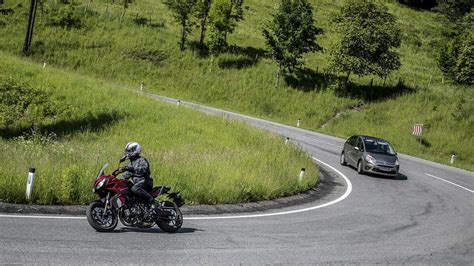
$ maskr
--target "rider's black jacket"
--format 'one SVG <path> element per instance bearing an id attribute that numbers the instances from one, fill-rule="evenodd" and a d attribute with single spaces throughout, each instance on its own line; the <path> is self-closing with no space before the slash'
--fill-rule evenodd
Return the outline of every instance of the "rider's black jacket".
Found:
<path id="1" fill-rule="evenodd" d="M 140 156 L 135 156 L 137 157 L 130 158 L 130 161 L 128 165 L 123 169 L 125 170 L 124 177 L 127 179 L 132 178 L 133 182 L 136 183 L 143 181 L 149 181 L 151 180 L 150 173 L 151 175 L 150 167 L 148 162 L 145 158 Z"/>

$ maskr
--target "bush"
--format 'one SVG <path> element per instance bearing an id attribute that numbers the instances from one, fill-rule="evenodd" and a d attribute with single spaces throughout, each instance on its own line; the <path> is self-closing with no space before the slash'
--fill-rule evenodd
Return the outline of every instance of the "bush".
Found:
<path id="1" fill-rule="evenodd" d="M 53 26 L 57 26 L 67 28 L 79 28 L 81 25 L 81 20 L 75 13 L 75 7 L 71 4 L 55 4 L 57 5 L 51 4 L 46 9 L 46 13 L 48 14 L 47 19 L 47 24 Z"/>
<path id="2" fill-rule="evenodd" d="M 10 78 L 0 83 L 0 129 L 3 131 L 7 129 L 24 128 L 32 128 L 39 125 L 39 123 L 47 123 L 57 119 L 59 115 L 67 109 L 59 105 L 58 101 L 54 101 L 46 92 L 33 88 L 26 84 L 18 83 Z"/>

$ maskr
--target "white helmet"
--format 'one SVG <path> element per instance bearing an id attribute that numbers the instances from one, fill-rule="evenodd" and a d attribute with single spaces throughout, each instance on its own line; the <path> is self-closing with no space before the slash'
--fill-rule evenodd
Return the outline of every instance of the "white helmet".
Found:
<path id="1" fill-rule="evenodd" d="M 130 142 L 125 146 L 125 150 L 124 152 L 127 157 L 134 157 L 140 155 L 141 151 L 141 146 L 139 143 L 135 142 Z"/>

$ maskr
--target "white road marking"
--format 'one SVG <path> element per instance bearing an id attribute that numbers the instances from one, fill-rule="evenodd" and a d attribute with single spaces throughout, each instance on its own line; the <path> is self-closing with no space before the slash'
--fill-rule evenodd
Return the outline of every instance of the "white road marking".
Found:
<path id="1" fill-rule="evenodd" d="M 439 177 L 426 173 L 424 174 L 426 175 L 439 180 L 453 185 L 468 191 L 472 193 L 474 193 L 474 190 L 469 189 L 453 182 L 449 181 Z"/>
<path id="2" fill-rule="evenodd" d="M 326 166 L 330 168 L 343 178 L 347 184 L 347 188 L 344 194 L 340 197 L 330 202 L 323 204 L 311 207 L 289 211 L 272 213 L 257 214 L 229 216 L 217 216 L 189 217 L 185 217 L 184 220 L 205 220 L 228 219 L 253 218 L 263 217 L 284 215 L 297 213 L 304 212 L 321 208 L 327 207 L 331 205 L 335 204 L 345 199 L 349 196 L 352 191 L 352 185 L 349 179 L 341 172 L 332 166 L 314 157 L 313 159 Z M 43 219 L 68 219 L 75 220 L 80 219 L 84 219 L 87 217 L 75 216 L 44 216 L 40 215 L 36 216 L 30 215 L 6 215 L 0 214 L 0 217 L 7 218 L 20 218 Z"/>
<path id="3" fill-rule="evenodd" d="M 78 220 L 82 220 L 87 218 L 83 216 L 53 216 L 35 215 L 16 215 L 0 214 L 0 217 L 5 218 L 21 218 L 40 219 L 61 219 Z"/>
<path id="4" fill-rule="evenodd" d="M 323 204 L 311 207 L 295 210 L 282 212 L 272 213 L 259 214 L 249 215 L 225 216 L 205 217 L 193 217 L 185 218 L 185 220 L 204 220 L 225 219 L 229 219 L 250 218 L 265 217 L 291 214 L 309 211 L 329 206 L 337 203 L 343 200 L 349 196 L 352 191 L 352 185 L 349 179 L 341 172 L 332 166 L 314 157 L 313 159 L 332 169 L 334 171 L 344 179 L 347 185 L 346 192 L 340 197 L 330 202 Z"/>

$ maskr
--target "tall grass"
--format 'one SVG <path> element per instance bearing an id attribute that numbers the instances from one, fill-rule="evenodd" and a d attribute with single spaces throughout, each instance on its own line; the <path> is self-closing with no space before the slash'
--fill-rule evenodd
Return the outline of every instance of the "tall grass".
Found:
<path id="1" fill-rule="evenodd" d="M 472 89 L 445 83 L 436 63 L 437 50 L 447 38 L 442 34 L 447 25 L 445 19 L 437 13 L 412 9 L 401 5 L 396 1 L 385 1 L 389 9 L 397 18 L 402 29 L 403 41 L 400 50 L 402 68 L 390 76 L 385 83 L 377 77 L 354 77 L 349 88 L 341 90 L 337 83 L 337 73 L 327 73 L 331 48 L 337 39 L 331 19 L 345 1 L 313 0 L 316 25 L 323 28 L 325 32 L 317 41 L 326 49 L 323 53 L 308 54 L 305 59 L 307 69 L 287 76 L 280 88 L 275 88 L 277 66 L 265 55 L 262 27 L 269 19 L 278 1 L 246 0 L 244 19 L 229 37 L 229 43 L 236 47 L 217 57 L 203 56 L 193 44 L 199 38 L 197 29 L 191 34 L 186 52 L 179 52 L 179 26 L 174 23 L 169 12 L 161 1 L 144 0 L 131 5 L 124 20 L 120 22 L 121 7 L 114 5 L 105 12 L 108 0 L 93 1 L 89 12 L 85 14 L 82 7 L 77 9 L 78 15 L 83 18 L 83 28 L 69 30 L 45 25 L 46 15 L 39 12 L 35 31 L 32 60 L 73 70 L 85 74 L 110 80 L 118 84 L 138 89 L 140 83 L 144 82 L 146 90 L 173 97 L 190 100 L 222 108 L 229 109 L 293 125 L 300 117 L 304 128 L 344 137 L 357 133 L 374 135 L 390 140 L 399 151 L 447 164 L 452 153 L 458 154 L 455 166 L 474 170 L 474 150 L 469 148 L 473 143 Z M 15 8 L 16 13 L 8 18 L 6 26 L 0 29 L 0 50 L 15 54 L 21 49 L 27 9 Z M 420 145 L 411 134 L 411 128 L 415 122 L 427 124 L 424 134 L 425 145 Z M 136 52 L 167 55 L 152 60 L 135 56 Z M 19 1 L 10 0 L 12 6 Z M 458 116 L 459 111 L 468 115 Z M 81 4 L 86 2 L 74 1 Z"/>
<path id="2" fill-rule="evenodd" d="M 114 168 L 123 151 L 123 146 L 130 141 L 140 142 L 143 147 L 143 154 L 150 162 L 155 185 L 166 184 L 183 193 L 189 204 L 235 203 L 269 199 L 304 191 L 317 182 L 318 172 L 308 155 L 295 147 L 286 146 L 281 138 L 235 121 L 229 121 L 221 117 L 210 117 L 188 109 L 171 106 L 137 95 L 127 90 L 122 90 L 108 82 L 51 68 L 42 69 L 40 65 L 30 63 L 1 53 L 0 80 L 7 78 L 18 80 L 62 98 L 74 110 L 68 120 L 42 126 L 47 129 L 54 129 L 54 134 L 33 130 L 16 138 L 0 138 L 0 201 L 24 202 L 27 169 L 30 165 L 37 167 L 37 178 L 33 195 L 33 202 L 41 204 L 83 204 L 94 198 L 91 189 L 96 173 L 106 161 Z M 297 178 L 300 167 L 308 167 L 307 179 L 300 183 Z"/>

